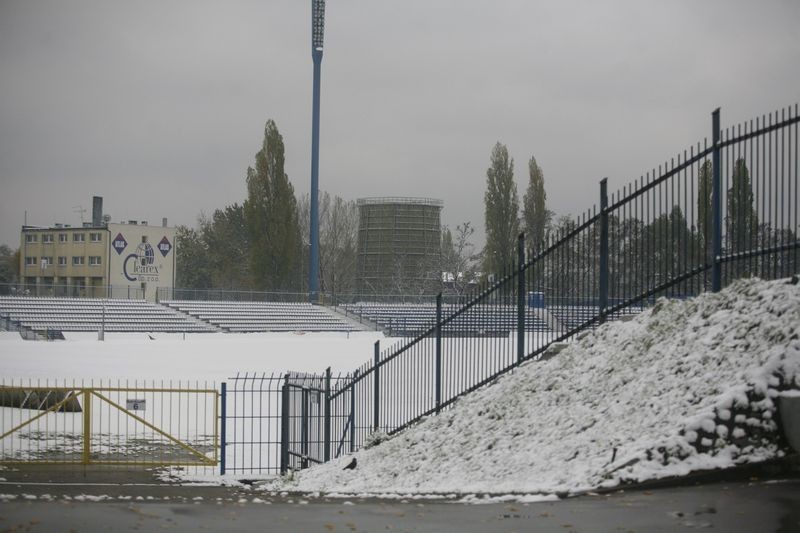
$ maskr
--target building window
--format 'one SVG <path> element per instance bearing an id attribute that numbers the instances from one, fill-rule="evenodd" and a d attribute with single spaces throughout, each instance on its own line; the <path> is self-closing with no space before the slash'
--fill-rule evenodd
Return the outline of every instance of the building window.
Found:
<path id="1" fill-rule="evenodd" d="M 67 264 L 67 257 L 65 256 L 59 256 L 58 259 L 58 265 L 61 266 L 66 266 Z"/>
<path id="2" fill-rule="evenodd" d="M 54 241 L 53 234 L 43 234 L 42 237 L 42 242 L 45 243 L 53 243 Z"/>
<path id="3" fill-rule="evenodd" d="M 53 262 L 53 258 L 52 256 L 48 256 L 46 257 L 42 257 L 41 262 L 42 260 L 42 268 L 46 268 L 54 264 Z"/>
<path id="4" fill-rule="evenodd" d="M 90 256 L 89 259 L 89 265 L 92 266 L 96 266 L 101 265 L 101 257 L 99 256 Z"/>
<path id="5" fill-rule="evenodd" d="M 36 266 L 37 264 L 37 257 L 33 256 L 26 256 L 25 261 L 25 265 L 28 266 Z"/>
<path id="6" fill-rule="evenodd" d="M 102 234 L 100 233 L 90 233 L 90 241 L 93 242 L 101 242 L 102 240 Z"/>
<path id="7" fill-rule="evenodd" d="M 37 234 L 26 234 L 25 239 L 26 243 L 33 243 L 37 242 L 38 238 Z"/>
<path id="8" fill-rule="evenodd" d="M 85 264 L 85 258 L 82 256 L 73 256 L 72 259 L 72 265 L 75 266 L 81 266 Z"/>
<path id="9" fill-rule="evenodd" d="M 73 242 L 84 242 L 85 240 L 85 234 L 83 233 L 74 233 L 73 236 Z"/>
<path id="10" fill-rule="evenodd" d="M 63 233 L 60 233 L 59 236 L 59 242 L 61 243 L 65 243 L 68 241 L 68 237 L 67 234 Z"/>

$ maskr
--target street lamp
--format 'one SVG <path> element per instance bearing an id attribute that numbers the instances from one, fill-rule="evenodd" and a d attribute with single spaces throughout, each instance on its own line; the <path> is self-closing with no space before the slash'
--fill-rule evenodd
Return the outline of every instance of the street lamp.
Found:
<path id="1" fill-rule="evenodd" d="M 310 249 L 309 272 L 309 298 L 312 303 L 316 303 L 319 298 L 319 222 L 318 218 L 319 166 L 319 130 L 321 65 L 323 50 L 325 0 L 311 0 L 312 14 L 312 48 L 313 72 L 312 134 L 311 177 L 310 204 Z"/>

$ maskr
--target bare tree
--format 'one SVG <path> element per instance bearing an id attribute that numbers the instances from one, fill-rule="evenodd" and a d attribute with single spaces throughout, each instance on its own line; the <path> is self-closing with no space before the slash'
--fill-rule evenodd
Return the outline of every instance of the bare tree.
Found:
<path id="1" fill-rule="evenodd" d="M 464 294 L 476 281 L 476 269 L 478 256 L 475 252 L 475 248 L 470 240 L 476 230 L 469 221 L 456 226 L 455 235 L 445 226 L 442 239 L 442 269 L 443 280 L 447 289 L 458 295 Z"/>
<path id="2" fill-rule="evenodd" d="M 358 211 L 355 201 L 347 201 L 337 196 L 332 197 L 325 191 L 321 196 L 320 209 L 320 269 L 321 287 L 324 292 L 331 294 L 339 294 L 351 292 L 354 288 L 356 264 L 357 234 L 358 228 Z"/>

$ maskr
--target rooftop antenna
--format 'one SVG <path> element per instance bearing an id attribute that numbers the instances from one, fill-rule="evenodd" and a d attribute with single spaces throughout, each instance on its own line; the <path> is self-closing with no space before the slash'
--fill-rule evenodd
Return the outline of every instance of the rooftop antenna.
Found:
<path id="1" fill-rule="evenodd" d="M 76 206 L 73 206 L 73 212 L 79 213 L 80 215 L 81 221 L 82 226 L 84 222 L 84 214 L 86 213 L 86 209 L 85 209 L 80 205 Z"/>

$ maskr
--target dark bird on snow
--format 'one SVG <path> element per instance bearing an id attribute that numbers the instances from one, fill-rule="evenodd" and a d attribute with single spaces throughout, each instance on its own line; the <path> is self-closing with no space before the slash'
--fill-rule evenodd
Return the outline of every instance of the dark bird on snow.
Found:
<path id="1" fill-rule="evenodd" d="M 357 459 L 354 457 L 350 463 L 343 468 L 343 470 L 352 470 L 356 468 L 357 464 Z"/>

